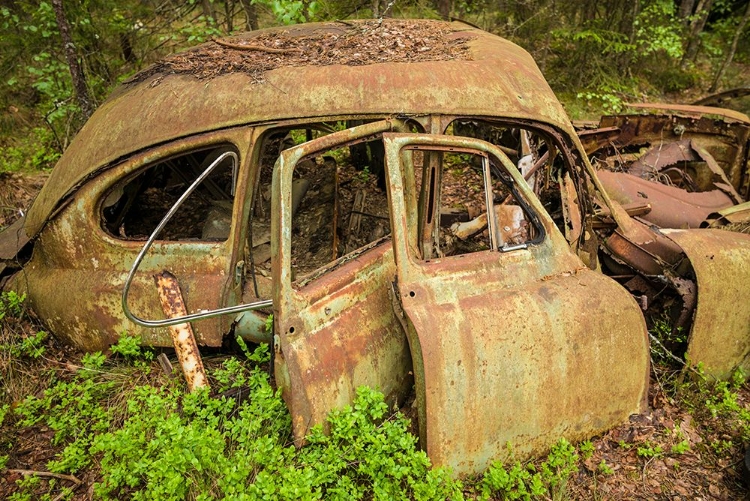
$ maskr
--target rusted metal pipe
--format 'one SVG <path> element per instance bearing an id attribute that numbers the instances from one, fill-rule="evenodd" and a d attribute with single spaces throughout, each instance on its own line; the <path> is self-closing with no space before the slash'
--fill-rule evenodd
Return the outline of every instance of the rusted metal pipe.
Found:
<path id="1" fill-rule="evenodd" d="M 173 340 L 174 346 L 190 392 L 200 388 L 209 386 L 207 380 L 205 371 L 192 328 L 188 322 L 169 326 L 169 331 Z M 163 310 L 168 319 L 187 315 L 187 311 L 179 284 L 175 276 L 165 270 L 154 276 Z"/>

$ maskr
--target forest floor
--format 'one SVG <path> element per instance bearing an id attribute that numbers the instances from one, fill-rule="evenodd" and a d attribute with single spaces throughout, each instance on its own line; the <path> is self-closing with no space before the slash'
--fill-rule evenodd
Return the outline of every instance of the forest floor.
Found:
<path id="1" fill-rule="evenodd" d="M 594 499 L 733 500 L 750 498 L 743 476 L 745 441 L 750 434 L 750 391 L 744 383 L 712 385 L 672 364 L 664 353 L 653 352 L 648 408 L 644 413 L 632 416 L 628 422 L 577 446 L 576 471 L 571 474 L 555 499 L 585 500 Z M 13 411 L 29 394 L 41 398 L 53 381 L 67 381 L 83 366 L 83 354 L 61 344 L 50 336 L 39 337 L 40 326 L 28 314 L 10 315 L 0 316 L 0 370 L 3 391 L 0 399 L 0 460 L 0 499 L 93 499 L 93 485 L 101 480 L 101 469 L 96 463 L 73 475 L 50 473 L 49 462 L 55 460 L 64 448 L 66 441 L 55 441 L 55 430 L 42 423 L 23 426 Z M 44 181 L 44 174 L 16 174 L 1 174 L 0 193 L 0 227 L 10 224 L 29 203 Z M 133 369 L 141 373 L 136 379 L 144 384 L 164 385 L 164 376 L 155 360 Z M 464 492 L 467 498 L 479 497 L 476 487 L 481 479 L 466 479 Z M 226 357 L 209 353 L 206 359 L 207 368 L 217 367 Z M 38 472 L 40 481 L 33 485 L 18 486 L 29 472 Z M 525 465 L 532 470 L 541 460 Z"/>

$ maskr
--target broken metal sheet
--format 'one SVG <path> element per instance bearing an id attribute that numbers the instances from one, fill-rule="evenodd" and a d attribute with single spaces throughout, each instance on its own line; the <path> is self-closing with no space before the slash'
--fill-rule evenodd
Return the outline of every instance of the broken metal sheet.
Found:
<path id="1" fill-rule="evenodd" d="M 653 276 L 662 274 L 665 267 L 679 261 L 679 249 L 664 245 L 664 237 L 657 241 L 655 233 L 653 239 L 644 240 L 630 238 L 619 228 L 603 242 L 607 249 L 615 258 L 643 274 Z"/>
<path id="2" fill-rule="evenodd" d="M 621 162 L 634 153 L 633 149 L 648 145 L 658 148 L 669 143 L 684 140 L 690 140 L 692 145 L 704 148 L 713 158 L 724 173 L 729 182 L 742 197 L 747 198 L 750 193 L 750 171 L 748 163 L 748 142 L 750 138 L 750 124 L 717 119 L 702 115 L 689 117 L 677 115 L 662 114 L 664 115 L 625 115 L 603 116 L 600 121 L 600 127 L 618 127 L 622 133 L 612 141 L 613 152 L 605 148 L 595 154 L 599 156 L 604 153 Z M 711 185 L 710 179 L 705 183 L 696 179 L 702 190 L 710 189 Z"/>
<path id="3" fill-rule="evenodd" d="M 566 220 L 565 231 L 565 237 L 568 242 L 578 242 L 583 231 L 583 224 L 577 191 L 576 193 L 575 185 L 567 171 L 560 182 L 561 203 L 565 222 Z"/>
<path id="4" fill-rule="evenodd" d="M 689 140 L 682 140 L 674 142 L 655 146 L 628 167 L 628 173 L 643 178 L 647 178 L 655 173 L 660 171 L 664 168 L 675 164 L 681 162 L 697 161 L 701 158 L 694 152 Z"/>
<path id="5" fill-rule="evenodd" d="M 597 173 L 598 177 L 607 193 L 612 199 L 623 205 L 638 203 L 648 203 L 651 207 L 651 211 L 641 217 L 646 220 L 662 228 L 698 228 L 708 215 L 733 205 L 733 200 L 725 193 L 719 190 L 703 192 L 688 192 L 682 189 L 646 180 L 627 173 L 606 171 L 602 170 Z"/>
<path id="6" fill-rule="evenodd" d="M 743 122 L 750 124 L 750 117 L 743 113 L 728 109 L 696 105 L 672 104 L 648 103 L 626 103 L 625 105 L 632 108 L 656 110 L 669 111 L 675 111 L 697 116 L 710 115 L 714 115 L 733 120 Z"/>
<path id="7" fill-rule="evenodd" d="M 584 130 L 578 131 L 578 135 L 584 148 L 585 153 L 589 155 L 598 150 L 606 146 L 620 135 L 620 129 L 616 127 L 608 127 L 604 128 L 599 128 L 592 130 Z"/>
<path id="8" fill-rule="evenodd" d="M 709 215 L 703 223 L 701 223 L 701 228 L 708 227 L 719 227 L 731 224 L 743 223 L 750 222 L 750 202 L 746 202 L 716 212 Z"/>
<path id="9" fill-rule="evenodd" d="M 0 233 L 0 260 L 14 260 L 21 250 L 30 240 L 24 229 L 25 220 L 25 216 L 22 216 Z"/>
<path id="10" fill-rule="evenodd" d="M 401 148 L 413 141 L 423 145 L 486 148 L 495 157 L 504 158 L 500 150 L 480 141 L 439 136 L 387 135 L 385 139 L 391 203 L 391 217 L 398 278 L 397 285 L 413 359 L 421 444 L 435 465 L 450 467 L 454 475 L 473 474 L 483 471 L 493 460 L 513 458 L 521 459 L 546 450 L 562 436 L 575 441 L 609 428 L 645 406 L 649 357 L 645 323 L 638 306 L 628 292 L 610 279 L 584 267 L 506 156 L 502 162 L 534 211 L 538 213 L 547 235 L 540 243 L 508 252 L 483 251 L 422 262 L 413 247 L 419 229 L 414 226 L 413 203 L 406 204 L 402 180 L 412 178 L 408 162 L 401 163 Z"/>
<path id="11" fill-rule="evenodd" d="M 715 107 L 721 105 L 726 102 L 732 100 L 744 97 L 745 96 L 750 95 L 750 87 L 743 87 L 720 92 L 702 98 L 692 103 L 692 105 L 707 106 Z"/>
<path id="12" fill-rule="evenodd" d="M 710 153 L 704 148 L 694 142 L 690 142 L 692 147 L 700 157 L 701 159 L 705 161 L 710 170 L 720 181 L 720 182 L 713 181 L 715 186 L 726 193 L 732 198 L 734 202 L 740 204 L 745 202 L 730 183 L 724 172 Z"/>
<path id="13" fill-rule="evenodd" d="M 697 304 L 689 337 L 686 357 L 693 366 L 701 364 L 706 374 L 721 379 L 728 379 L 738 366 L 747 374 L 750 368 L 750 286 L 750 236 L 721 230 L 663 230 L 665 235 L 681 246 L 691 263 L 697 279 Z"/>

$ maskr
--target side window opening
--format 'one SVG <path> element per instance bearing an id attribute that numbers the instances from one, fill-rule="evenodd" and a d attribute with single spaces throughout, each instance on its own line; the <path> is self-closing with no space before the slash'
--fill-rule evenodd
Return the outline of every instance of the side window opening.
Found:
<path id="1" fill-rule="evenodd" d="M 177 155 L 150 166 L 115 186 L 107 192 L 102 203 L 102 228 L 112 236 L 126 240 L 146 240 L 185 190 L 223 153 L 236 150 L 233 146 L 224 144 Z M 157 238 L 163 241 L 197 240 L 202 241 L 223 241 L 228 238 L 231 224 L 232 209 L 237 172 L 237 166 L 233 158 L 229 157 L 221 162 L 180 207 Z"/>
<path id="2" fill-rule="evenodd" d="M 429 194 L 423 199 L 430 205 L 433 197 L 437 198 L 439 214 L 428 239 L 422 241 L 422 254 L 424 259 L 453 256 L 489 250 L 509 251 L 537 242 L 543 235 L 543 230 L 537 219 L 514 186 L 512 178 L 506 173 L 499 160 L 474 151 L 439 150 L 428 147 L 419 147 L 419 151 L 413 151 L 412 161 L 416 167 L 421 158 L 439 166 L 434 175 L 438 176 L 439 193 L 435 195 Z M 429 219 L 429 209 L 425 217 Z"/>
<path id="3" fill-rule="evenodd" d="M 295 282 L 299 286 L 326 271 L 333 262 L 346 255 L 361 252 L 390 235 L 389 207 L 385 187 L 384 152 L 382 141 L 378 139 L 352 145 L 332 148 L 300 161 L 295 168 L 292 189 L 292 223 L 291 234 L 292 270 Z M 259 282 L 270 281 L 270 210 L 273 167 L 281 151 L 293 146 L 334 132 L 366 123 L 360 120 L 309 124 L 296 128 L 271 129 L 262 140 L 259 177 L 252 210 L 250 230 L 252 272 L 256 273 L 258 293 L 263 297 L 265 286 Z"/>

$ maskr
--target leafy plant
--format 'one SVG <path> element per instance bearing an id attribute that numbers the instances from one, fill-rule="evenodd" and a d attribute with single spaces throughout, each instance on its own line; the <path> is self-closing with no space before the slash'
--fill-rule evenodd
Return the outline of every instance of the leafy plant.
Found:
<path id="1" fill-rule="evenodd" d="M 518 500 L 529 500 L 549 496 L 553 499 L 562 499 L 565 494 L 570 475 L 578 470 L 577 465 L 578 457 L 573 446 L 563 438 L 552 447 L 548 456 L 540 465 L 538 470 L 531 464 L 524 467 L 517 461 L 507 470 L 501 461 L 492 463 L 486 472 L 479 486 L 484 500 L 493 495 L 500 495 L 503 499 Z"/>
<path id="2" fill-rule="evenodd" d="M 672 446 L 671 451 L 672 454 L 683 454 L 689 451 L 690 450 L 690 446 L 689 441 L 686 439 Z"/>
<path id="3" fill-rule="evenodd" d="M 361 498 L 390 499 L 461 499 L 461 483 L 453 480 L 445 469 L 433 469 L 425 453 L 417 449 L 416 438 L 408 433 L 409 421 L 399 414 L 392 414 L 380 393 L 360 387 L 353 405 L 331 412 L 325 427 L 314 427 L 307 438 L 309 444 L 300 450 L 291 445 L 291 419 L 279 392 L 272 389 L 267 372 L 261 367 L 271 357 L 266 344 L 248 353 L 248 362 L 230 358 L 210 374 L 220 393 L 232 388 L 244 388 L 251 397 L 240 402 L 228 396 L 213 396 L 206 390 L 186 394 L 181 383 L 158 387 L 149 385 L 123 386 L 130 376 L 115 377 L 112 364 L 100 352 L 83 357 L 83 366 L 70 381 L 57 380 L 41 397 L 29 397 L 15 409 L 21 427 L 42 423 L 55 431 L 52 443 L 65 446 L 62 452 L 46 466 L 53 472 L 75 473 L 96 461 L 101 466 L 102 478 L 94 490 L 101 499 L 116 499 L 126 495 L 135 499 L 173 499 L 246 496 L 279 499 Z M 131 362 L 141 353 L 133 338 L 124 336 L 113 351 Z M 30 492 L 25 486 L 18 492 Z"/>
<path id="4" fill-rule="evenodd" d="M 594 447 L 590 440 L 587 440 L 579 444 L 579 449 L 584 459 L 588 459 L 592 456 L 594 451 Z"/>
<path id="5" fill-rule="evenodd" d="M 320 6 L 318 2 L 314 0 L 310 2 L 304 2 L 301 0 L 251 0 L 251 3 L 265 6 L 271 10 L 279 24 L 286 25 L 313 21 L 320 10 Z"/>
<path id="6" fill-rule="evenodd" d="M 486 471 L 480 485 L 482 499 L 488 499 L 494 494 L 500 495 L 503 499 L 528 501 L 535 497 L 544 496 L 546 492 L 539 473 L 532 473 L 529 468 L 524 467 L 517 461 L 508 469 L 500 462 L 494 462 Z"/>
<path id="7" fill-rule="evenodd" d="M 601 473 L 605 475 L 611 475 L 615 472 L 614 471 L 607 463 L 603 458 L 598 465 L 597 470 Z"/>
<path id="8" fill-rule="evenodd" d="M 20 317 L 23 310 L 22 305 L 26 298 L 25 294 L 19 296 L 15 291 L 10 291 L 6 292 L 0 292 L 0 320 L 3 320 L 7 314 L 9 314 L 15 317 Z"/>
<path id="9" fill-rule="evenodd" d="M 142 358 L 146 360 L 153 360 L 153 352 L 149 350 L 141 350 L 141 344 L 142 342 L 140 336 L 131 336 L 126 333 L 123 333 L 116 344 L 111 346 L 110 349 L 113 354 L 120 355 L 124 357 L 133 359 Z"/>
<path id="10" fill-rule="evenodd" d="M 637 447 L 637 455 L 644 458 L 648 459 L 660 457 L 663 455 L 663 448 L 659 445 L 653 444 L 647 440 L 641 445 Z"/>

